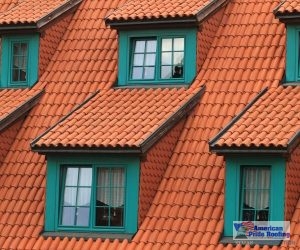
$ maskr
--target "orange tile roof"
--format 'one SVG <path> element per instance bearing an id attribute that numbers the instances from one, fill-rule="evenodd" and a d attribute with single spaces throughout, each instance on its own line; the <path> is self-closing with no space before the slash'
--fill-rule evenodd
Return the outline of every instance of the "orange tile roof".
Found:
<path id="1" fill-rule="evenodd" d="M 71 113 L 39 138 L 33 142 L 32 146 L 38 151 L 42 148 L 74 148 L 88 148 L 89 151 L 93 148 L 133 148 L 142 148 L 149 140 L 153 134 L 157 134 L 161 127 L 169 121 L 174 121 L 176 113 L 181 110 L 181 118 L 184 114 L 183 107 L 187 106 L 192 109 L 191 102 L 196 103 L 199 98 L 200 92 L 196 91 L 192 92 L 183 88 L 178 89 L 159 88 L 155 89 L 122 89 L 101 91 L 85 103 L 78 109 Z"/>
<path id="2" fill-rule="evenodd" d="M 202 11 L 209 6 L 219 2 L 225 2 L 218 0 L 219 1 L 213 0 L 192 0 L 188 1 L 182 0 L 129 0 L 122 6 L 113 11 L 107 18 L 107 22 L 118 21 L 123 21 L 142 20 L 161 19 L 165 19 L 169 18 L 173 19 L 194 17 Z"/>
<path id="3" fill-rule="evenodd" d="M 38 104 L 27 116 L 0 168 L 0 249 L 40 249 L 44 250 L 57 249 L 71 250 L 78 249 L 125 249 L 136 250 L 141 249 L 162 250 L 167 249 L 234 250 L 286 250 L 287 247 L 225 245 L 218 243 L 222 234 L 224 221 L 224 158 L 209 151 L 209 141 L 265 86 L 271 87 L 278 86 L 284 74 L 285 62 L 285 27 L 274 18 L 273 9 L 279 4 L 279 0 L 232 0 L 227 6 L 222 18 L 216 19 L 212 28 L 206 27 L 207 31 L 219 27 L 216 32 L 212 32 L 211 45 L 200 71 L 191 87 L 197 89 L 205 83 L 206 91 L 194 110 L 189 114 L 183 128 L 149 210 L 132 241 L 123 241 L 100 238 L 95 240 L 81 237 L 42 237 L 44 222 L 45 185 L 46 179 L 46 158 L 32 151 L 29 145 L 32 140 L 45 131 L 97 89 L 106 90 L 111 88 L 117 77 L 117 33 L 106 27 L 103 20 L 106 15 L 126 1 L 108 0 L 104 1 L 84 0 L 74 15 L 50 63 L 36 86 L 45 88 L 45 93 Z M 290 249 L 299 249 L 300 241 L 300 200 L 293 211 L 291 230 L 293 244 Z M 299 201 L 299 181 L 294 183 L 292 189 Z M 299 165 L 300 154 L 298 160 L 294 158 L 295 165 Z"/>
<path id="4" fill-rule="evenodd" d="M 297 0 L 285 0 L 275 9 L 275 13 L 282 14 L 295 13 L 299 13 L 300 11 L 300 2 Z"/>
<path id="5" fill-rule="evenodd" d="M 1 89 L 0 92 L 0 131 L 24 114 L 30 110 L 36 103 L 42 92 L 38 90 L 34 89 Z"/>
<path id="6" fill-rule="evenodd" d="M 46 23 L 56 17 L 55 11 L 56 11 L 60 8 L 64 7 L 64 6 L 68 8 L 71 2 L 70 0 L 50 0 L 52 1 L 44 0 L 22 0 L 10 5 L 8 9 L 3 8 L 5 11 L 0 12 L 0 25 L 21 24 L 29 24 L 36 23 L 43 18 L 47 18 Z"/>
<path id="7" fill-rule="evenodd" d="M 217 149 L 230 148 L 247 148 L 254 149 L 259 147 L 266 148 L 270 147 L 273 148 L 287 149 L 300 135 L 300 86 L 291 86 L 285 87 L 281 86 L 277 88 L 272 88 L 265 94 L 243 114 L 241 118 L 239 119 L 227 129 L 223 131 L 212 140 L 212 146 Z"/>

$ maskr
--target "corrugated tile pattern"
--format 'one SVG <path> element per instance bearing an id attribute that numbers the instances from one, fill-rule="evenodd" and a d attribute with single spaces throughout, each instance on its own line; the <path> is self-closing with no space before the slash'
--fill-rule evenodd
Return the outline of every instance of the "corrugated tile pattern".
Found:
<path id="1" fill-rule="evenodd" d="M 290 221 L 292 217 L 299 198 L 300 190 L 300 173 L 299 169 L 300 163 L 300 146 L 298 146 L 292 153 L 290 157 L 287 162 L 286 171 L 286 194 L 285 215 L 285 219 L 289 221 Z"/>
<path id="2" fill-rule="evenodd" d="M 111 21 L 116 20 L 136 20 L 149 19 L 172 18 L 178 18 L 189 17 L 194 16 L 206 6 L 210 1 L 208 0 L 192 0 L 188 1 L 182 0 L 131 0 L 128 1 L 121 7 L 112 12 L 107 18 L 107 19 Z"/>
<path id="3" fill-rule="evenodd" d="M 6 117 L 27 101 L 28 101 L 32 98 L 39 92 L 38 90 L 28 89 L 0 89 L 0 108 L 1 106 L 0 113 L 0 122 Z"/>
<path id="4" fill-rule="evenodd" d="M 300 1 L 298 0 L 284 0 L 276 10 L 276 13 L 283 14 L 294 13 L 296 13 L 300 12 Z"/>
<path id="5" fill-rule="evenodd" d="M 229 147 L 233 146 L 256 147 L 287 147 L 290 141 L 300 130 L 300 86 L 295 86 L 283 87 L 281 86 L 277 88 L 272 88 L 257 101 L 226 133 L 220 137 L 216 143 L 216 146 L 225 146 Z"/>
<path id="6" fill-rule="evenodd" d="M 157 88 L 155 89 L 122 89 L 102 91 L 89 101 L 82 107 L 54 127 L 40 138 L 35 144 L 35 146 L 42 147 L 72 147 L 133 147 L 140 147 L 143 142 L 151 136 L 154 132 L 177 112 L 196 92 L 187 91 L 183 88 L 177 89 Z"/>
<path id="7" fill-rule="evenodd" d="M 71 20 L 73 14 L 69 14 L 68 16 L 64 18 L 57 22 L 56 22 L 45 30 L 40 37 L 39 58 L 39 76 L 43 75 L 50 61 L 56 50 L 58 45 L 62 39 L 63 36 Z"/>
<path id="8" fill-rule="evenodd" d="M 170 160 L 173 151 L 183 127 L 185 119 L 183 119 L 173 128 L 158 142 L 148 151 L 146 157 L 142 160 L 141 164 L 139 200 L 139 225 L 142 223 L 152 203 L 154 197 L 157 191 L 163 176 Z"/>
<path id="9" fill-rule="evenodd" d="M 15 5 L 18 1 L 19 0 L 2 0 L 0 4 L 0 13 L 7 10 L 8 9 L 14 7 Z"/>
<path id="10" fill-rule="evenodd" d="M 8 8 L 7 10 L 0 13 L 0 24 L 3 24 L 34 23 L 38 21 L 43 17 L 50 13 L 56 9 L 64 3 L 69 0 L 50 0 L 52 1 L 44 0 L 22 0 L 17 2 L 12 8 Z"/>

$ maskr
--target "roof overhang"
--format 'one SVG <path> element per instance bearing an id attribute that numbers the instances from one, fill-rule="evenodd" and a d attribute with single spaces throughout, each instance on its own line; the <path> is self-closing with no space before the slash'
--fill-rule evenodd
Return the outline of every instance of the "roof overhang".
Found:
<path id="1" fill-rule="evenodd" d="M 17 107 L 11 112 L 3 118 L 0 121 L 0 131 L 4 130 L 5 129 L 15 121 L 19 118 L 25 115 L 30 109 L 36 105 L 40 98 L 44 93 L 44 90 L 41 90 L 41 91 Z"/>
<path id="2" fill-rule="evenodd" d="M 40 136 L 31 142 L 31 148 L 32 150 L 41 154 L 56 153 L 101 153 L 101 154 L 105 153 L 118 154 L 122 153 L 127 154 L 138 154 L 143 155 L 156 143 L 174 126 L 194 108 L 205 91 L 205 85 L 200 90 L 196 92 L 193 96 L 172 115 L 162 124 L 147 138 L 138 146 L 134 146 L 114 147 L 105 146 L 93 147 L 81 147 L 77 146 L 77 147 L 58 145 L 43 146 L 37 145 L 38 140 L 50 130 L 51 128 L 46 131 Z M 71 112 L 65 117 L 55 125 L 52 128 L 65 119 L 70 115 L 76 110 L 86 103 L 98 93 L 97 91 L 81 105 Z"/>
<path id="3" fill-rule="evenodd" d="M 0 24 L 0 33 L 15 33 L 17 30 L 19 34 L 20 33 L 37 32 L 41 30 L 51 23 L 59 18 L 63 17 L 78 7 L 78 5 L 83 1 L 81 0 L 71 0 L 67 2 L 66 2 L 55 9 L 38 20 L 37 21 L 21 22 L 4 23 Z"/>
<path id="4" fill-rule="evenodd" d="M 115 20 L 111 20 L 107 18 L 105 20 L 106 25 L 108 25 L 112 28 L 120 30 L 139 28 L 170 28 L 192 27 L 196 27 L 200 25 L 203 21 L 218 10 L 227 4 L 230 0 L 213 0 L 205 6 L 197 13 L 195 15 L 182 17 L 172 18 L 171 17 L 167 18 L 161 18 L 143 19 Z"/>

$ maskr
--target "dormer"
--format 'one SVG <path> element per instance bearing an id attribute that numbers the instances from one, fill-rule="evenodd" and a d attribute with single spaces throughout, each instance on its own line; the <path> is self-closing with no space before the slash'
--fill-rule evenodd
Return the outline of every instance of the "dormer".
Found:
<path id="1" fill-rule="evenodd" d="M 119 38 L 118 79 L 118 86 L 133 86 L 177 85 L 190 85 L 197 73 L 197 53 L 199 50 L 198 33 L 201 28 L 201 23 L 210 15 L 226 4 L 226 0 L 218 1 L 193 1 L 187 5 L 185 1 L 141 1 L 133 0 L 120 7 L 107 16 L 106 20 L 106 24 L 118 31 Z"/>
<path id="2" fill-rule="evenodd" d="M 299 58 L 300 52 L 299 48 L 300 40 L 300 2 L 291 0 L 286 0 L 281 3 L 274 11 L 275 16 L 282 22 L 285 23 L 286 29 L 286 69 L 285 82 L 289 83 L 300 82 L 300 62 Z"/>
<path id="3" fill-rule="evenodd" d="M 81 0 L 59 0 L 49 1 L 43 0 L 35 1 L 23 0 L 25 1 L 11 2 L 7 8 L 2 8 L 0 14 L 0 45 L 1 49 L 0 88 L 24 88 L 33 86 L 37 82 L 38 78 L 43 72 L 45 66 L 49 61 L 49 56 L 45 56 L 45 47 L 47 46 L 48 52 L 51 56 L 51 46 L 49 46 L 49 38 L 45 37 L 47 34 L 47 30 L 52 28 L 53 24 L 55 25 L 61 21 L 65 16 L 81 2 Z M 53 43 L 52 48 L 58 45 Z"/>

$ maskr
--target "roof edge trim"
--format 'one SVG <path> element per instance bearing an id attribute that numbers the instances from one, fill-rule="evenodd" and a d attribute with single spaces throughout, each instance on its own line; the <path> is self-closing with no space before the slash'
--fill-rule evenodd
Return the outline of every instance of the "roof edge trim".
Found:
<path id="1" fill-rule="evenodd" d="M 293 151 L 294 148 L 297 147 L 297 146 L 300 142 L 300 130 L 298 130 L 296 134 L 289 140 L 287 144 L 288 146 L 288 150 L 289 152 Z"/>
<path id="2" fill-rule="evenodd" d="M 16 120 L 26 114 L 30 109 L 36 105 L 40 98 L 44 93 L 44 89 L 38 92 L 38 93 L 21 104 L 17 107 L 10 113 L 1 120 L 0 121 L 0 131 L 4 130 L 5 129 Z"/>
<path id="3" fill-rule="evenodd" d="M 58 17 L 78 6 L 82 1 L 83 0 L 71 0 L 66 2 L 62 5 L 61 5 L 46 15 L 42 17 L 38 22 L 37 20 L 37 28 L 39 29 L 50 23 L 50 22 L 54 20 Z"/>
<path id="4" fill-rule="evenodd" d="M 198 102 L 199 98 L 204 94 L 206 87 L 204 84 L 201 89 L 198 91 L 172 115 L 146 139 L 140 145 L 142 153 L 146 152 L 170 130 L 174 125 L 184 117 L 184 115 L 188 113 L 191 109 L 195 107 Z"/>
<path id="5" fill-rule="evenodd" d="M 204 20 L 213 13 L 224 6 L 230 1 L 228 0 L 216 0 L 212 1 L 208 4 L 196 14 L 196 17 L 198 22 L 202 22 Z"/>
<path id="6" fill-rule="evenodd" d="M 32 150 L 35 149 L 34 151 L 40 152 L 39 151 L 38 149 L 42 147 L 36 145 L 37 142 L 45 135 L 51 130 L 57 126 L 62 122 L 72 115 L 75 112 L 83 106 L 100 92 L 100 90 L 97 90 L 97 91 L 93 93 L 85 100 L 81 103 L 77 105 L 67 114 L 60 119 L 53 125 L 51 126 L 44 132 L 39 136 L 34 139 L 30 144 Z"/>
<path id="7" fill-rule="evenodd" d="M 223 147 L 217 147 L 213 148 L 213 152 L 221 155 L 230 154 L 255 154 L 281 154 L 285 155 L 289 153 L 287 148 L 279 147 L 280 148 L 272 147 L 273 148 L 265 147 L 242 147 L 244 148 L 237 147 L 231 148 L 233 147 L 225 147 L 221 146 Z"/>
<path id="8" fill-rule="evenodd" d="M 216 147 L 216 143 L 231 127 L 247 112 L 260 98 L 263 95 L 267 92 L 268 88 L 266 87 L 257 94 L 245 107 L 245 108 L 240 111 L 223 129 L 221 129 L 219 133 L 209 141 L 209 145 L 211 150 L 214 151 L 215 147 Z"/>

